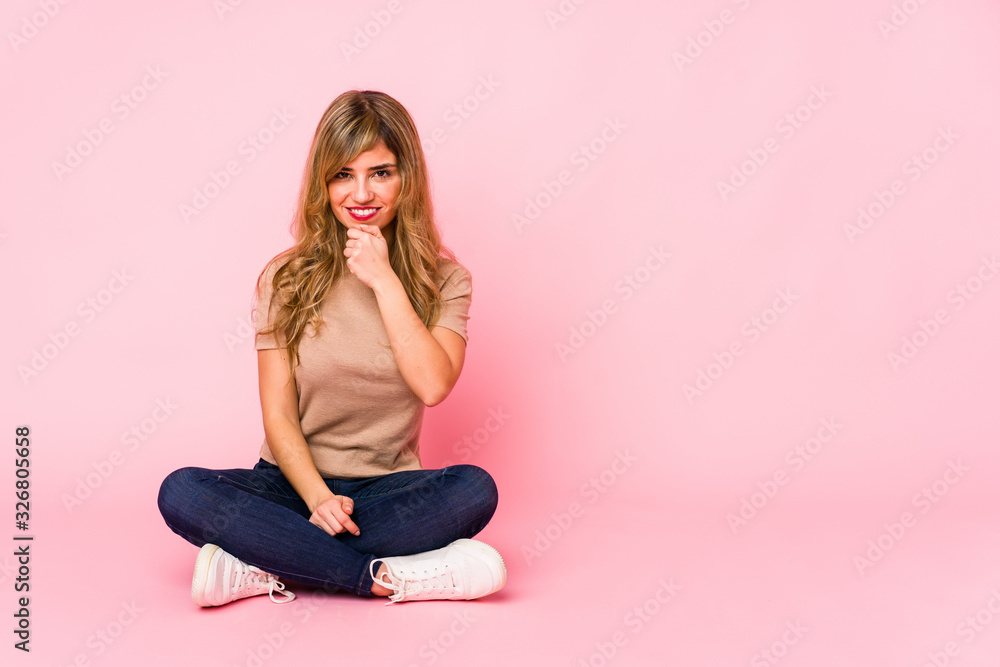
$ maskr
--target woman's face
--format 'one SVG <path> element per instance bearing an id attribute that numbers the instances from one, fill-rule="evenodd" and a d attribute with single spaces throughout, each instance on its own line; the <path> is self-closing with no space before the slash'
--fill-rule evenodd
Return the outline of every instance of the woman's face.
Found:
<path id="1" fill-rule="evenodd" d="M 338 220 L 348 228 L 359 228 L 361 224 L 375 225 L 381 230 L 394 220 L 396 205 L 401 189 L 401 178 L 397 168 L 395 155 L 380 142 L 370 150 L 361 153 L 339 171 L 328 184 L 328 189 L 331 206 Z"/>

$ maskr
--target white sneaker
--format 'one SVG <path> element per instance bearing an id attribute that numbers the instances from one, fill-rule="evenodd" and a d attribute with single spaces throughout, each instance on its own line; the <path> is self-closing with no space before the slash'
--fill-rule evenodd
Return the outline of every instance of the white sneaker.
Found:
<path id="1" fill-rule="evenodd" d="M 386 604 L 415 600 L 445 599 L 466 600 L 482 597 L 500 590 L 506 582 L 506 569 L 502 558 L 497 550 L 482 542 L 470 539 L 460 539 L 443 548 L 406 556 L 387 557 L 373 559 L 370 565 L 371 576 L 375 579 L 377 561 L 385 564 L 387 571 L 376 582 L 393 591 Z"/>
<path id="2" fill-rule="evenodd" d="M 289 602 L 295 598 L 294 593 L 284 590 L 284 585 L 279 582 L 276 577 L 238 559 L 214 544 L 204 544 L 197 557 L 192 585 L 192 597 L 195 603 L 203 607 L 222 605 L 238 599 L 267 593 L 273 602 L 279 603 Z M 275 590 L 286 598 L 279 600 L 274 597 Z"/>

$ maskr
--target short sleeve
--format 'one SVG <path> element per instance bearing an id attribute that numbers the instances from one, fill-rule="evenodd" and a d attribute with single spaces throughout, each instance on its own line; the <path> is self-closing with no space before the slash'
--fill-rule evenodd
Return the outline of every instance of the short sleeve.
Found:
<path id="1" fill-rule="evenodd" d="M 273 321 L 273 317 L 278 311 L 280 304 L 274 304 L 274 308 L 270 308 L 272 295 L 272 283 L 274 276 L 282 262 L 275 260 L 269 266 L 258 284 L 258 296 L 254 313 L 254 325 L 256 333 L 255 344 L 256 350 L 281 348 L 286 346 L 278 344 L 274 333 L 264 334 L 259 333 L 264 329 L 270 326 Z M 283 335 L 280 335 L 281 341 L 285 341 Z"/>
<path id="2" fill-rule="evenodd" d="M 433 326 L 440 326 L 451 330 L 459 334 L 468 343 L 467 324 L 472 292 L 472 285 L 471 276 L 465 267 L 450 260 L 441 260 L 441 270 L 443 281 L 439 288 L 442 298 L 442 302 L 439 316 Z"/>

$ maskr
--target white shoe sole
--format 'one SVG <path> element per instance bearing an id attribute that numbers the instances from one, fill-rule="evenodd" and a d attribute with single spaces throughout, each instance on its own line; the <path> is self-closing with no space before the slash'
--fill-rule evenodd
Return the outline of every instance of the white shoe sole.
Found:
<path id="1" fill-rule="evenodd" d="M 217 545 L 211 544 L 205 544 L 200 550 L 196 559 L 191 591 L 193 601 L 198 605 L 203 607 L 216 606 L 214 602 L 211 602 L 206 599 L 206 589 L 209 578 L 209 574 L 212 558 L 216 551 L 220 549 Z"/>

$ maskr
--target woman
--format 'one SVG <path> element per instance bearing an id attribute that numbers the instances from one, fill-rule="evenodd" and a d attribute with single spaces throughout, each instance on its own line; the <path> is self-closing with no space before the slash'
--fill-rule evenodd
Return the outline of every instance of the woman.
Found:
<path id="1" fill-rule="evenodd" d="M 265 592 L 277 603 L 295 598 L 276 578 L 368 596 L 388 596 L 391 602 L 425 599 L 473 599 L 499 590 L 507 580 L 503 560 L 495 549 L 471 538 L 485 527 L 496 509 L 497 489 L 490 475 L 476 466 L 457 465 L 438 470 L 422 470 L 418 442 L 424 408 L 441 402 L 453 388 L 463 368 L 472 279 L 442 245 L 433 220 L 425 161 L 413 121 L 399 102 L 379 91 L 348 91 L 332 102 L 319 123 L 310 149 L 294 225 L 296 244 L 270 261 L 258 278 L 256 322 L 260 393 L 265 437 L 254 469 L 212 470 L 187 467 L 170 474 L 162 484 L 157 503 L 170 529 L 201 548 L 196 561 L 191 595 L 199 606 L 213 606 Z"/>

